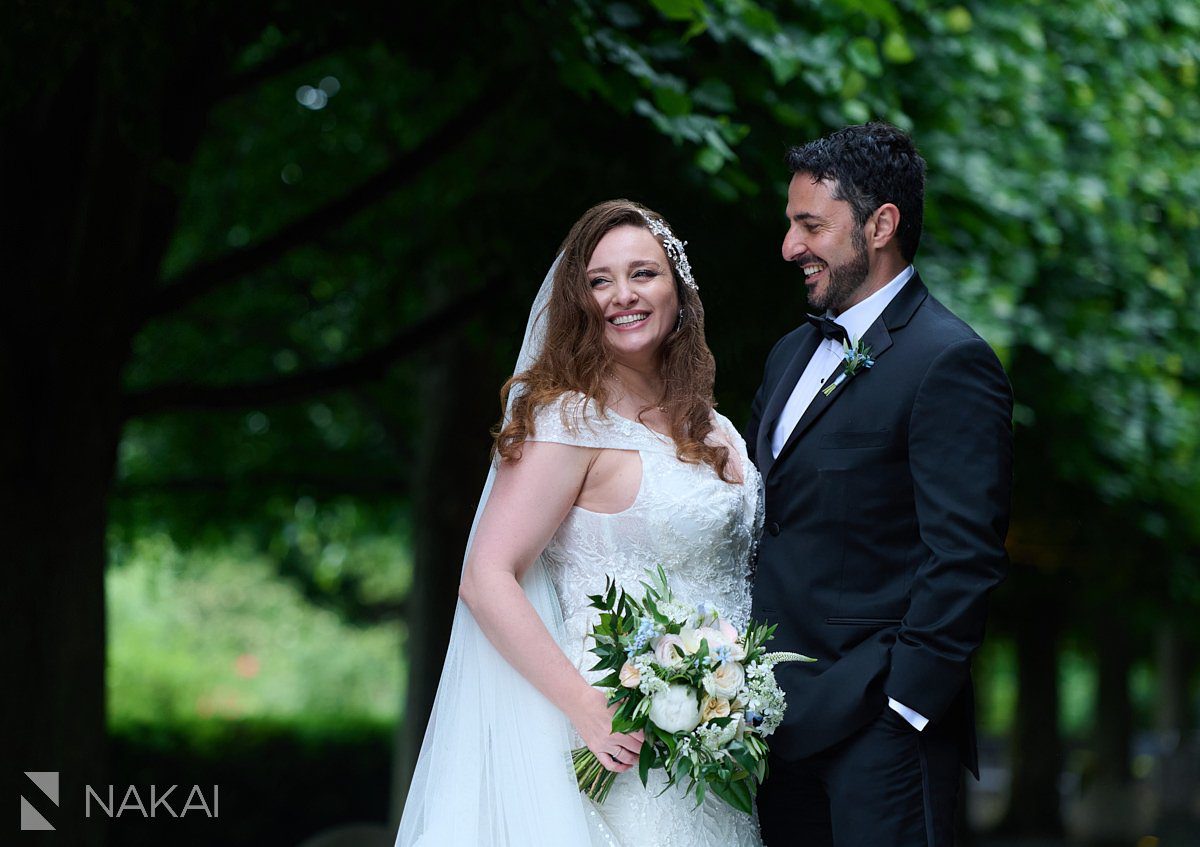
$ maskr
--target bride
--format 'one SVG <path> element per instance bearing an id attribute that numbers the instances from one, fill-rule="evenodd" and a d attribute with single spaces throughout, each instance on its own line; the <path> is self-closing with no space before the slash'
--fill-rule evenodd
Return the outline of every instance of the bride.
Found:
<path id="1" fill-rule="evenodd" d="M 587 633 L 595 617 L 587 595 L 602 593 L 607 576 L 635 594 L 647 570 L 662 565 L 676 599 L 686 604 L 712 603 L 740 629 L 749 617 L 749 559 L 761 525 L 761 481 L 733 424 L 713 410 L 714 361 L 704 339 L 702 305 L 683 246 L 660 216 L 629 200 L 597 204 L 574 225 L 533 306 L 516 373 L 502 390 L 506 416 L 496 435 L 496 453 L 468 544 L 450 647 L 395 843 L 425 847 L 565 845 L 759 847 L 758 821 L 709 794 L 699 808 L 684 785 L 668 787 L 662 771 L 653 771 L 645 788 L 635 772 L 642 736 L 613 733 L 605 693 L 596 687 Z M 578 792 L 569 753 L 584 743 L 606 768 L 619 774 L 604 804 L 595 804 Z"/>

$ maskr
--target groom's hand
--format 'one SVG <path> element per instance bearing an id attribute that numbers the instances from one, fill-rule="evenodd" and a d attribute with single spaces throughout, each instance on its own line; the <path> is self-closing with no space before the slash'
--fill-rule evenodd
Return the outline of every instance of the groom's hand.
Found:
<path id="1" fill-rule="evenodd" d="M 975 337 L 948 346 L 931 365 L 916 395 L 909 425 L 909 457 L 919 531 L 929 556 L 918 564 L 910 591 L 910 602 L 893 647 L 885 694 L 935 722 L 943 715 L 967 682 L 970 659 L 982 641 L 989 593 L 1008 571 L 1005 545 L 1012 481 L 1012 394 L 998 357 L 984 341 Z"/>

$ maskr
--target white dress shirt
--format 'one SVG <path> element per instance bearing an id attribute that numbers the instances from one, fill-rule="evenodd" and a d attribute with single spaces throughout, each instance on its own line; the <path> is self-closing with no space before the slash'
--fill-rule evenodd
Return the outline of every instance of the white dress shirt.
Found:
<path id="1" fill-rule="evenodd" d="M 773 457 L 777 457 L 797 424 L 823 385 L 844 357 L 844 348 L 834 339 L 823 339 L 799 379 L 781 413 L 772 434 L 771 447 Z M 913 266 L 909 265 L 877 292 L 832 319 L 845 329 L 852 345 L 856 344 L 914 274 Z M 928 724 L 928 719 L 912 709 L 889 697 L 887 704 L 919 732 Z"/>
<path id="2" fill-rule="evenodd" d="M 771 447 L 773 457 L 777 457 L 797 424 L 824 383 L 844 357 L 844 350 L 840 342 L 830 339 L 823 339 L 799 379 L 781 413 L 772 434 Z M 861 302 L 853 306 L 832 320 L 845 329 L 852 345 L 857 343 L 915 272 L 910 264 L 886 285 Z"/>

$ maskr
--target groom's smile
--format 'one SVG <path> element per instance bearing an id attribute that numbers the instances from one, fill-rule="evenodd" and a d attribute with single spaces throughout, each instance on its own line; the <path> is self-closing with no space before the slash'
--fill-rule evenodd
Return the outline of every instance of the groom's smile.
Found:
<path id="1" fill-rule="evenodd" d="M 782 255 L 785 261 L 796 264 L 802 272 L 810 305 L 816 310 L 828 310 L 837 314 L 852 305 L 868 276 L 869 264 L 861 228 L 855 226 L 850 206 L 846 201 L 835 199 L 833 187 L 828 180 L 814 181 L 810 175 L 799 173 L 794 175 L 789 186 L 786 214 L 789 221 L 789 228 L 782 245 Z"/>
<path id="2" fill-rule="evenodd" d="M 814 283 L 817 281 L 812 278 L 828 267 L 825 263 L 818 261 L 807 263 L 800 265 L 805 277 L 806 283 Z"/>

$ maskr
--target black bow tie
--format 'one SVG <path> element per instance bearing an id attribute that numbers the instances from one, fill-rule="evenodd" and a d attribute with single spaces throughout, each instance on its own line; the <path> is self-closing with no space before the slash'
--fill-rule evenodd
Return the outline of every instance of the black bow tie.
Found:
<path id="1" fill-rule="evenodd" d="M 846 329 L 829 317 L 824 315 L 820 316 L 807 314 L 806 318 L 809 323 L 818 330 L 824 338 L 844 343 L 848 341 L 848 335 Z"/>

